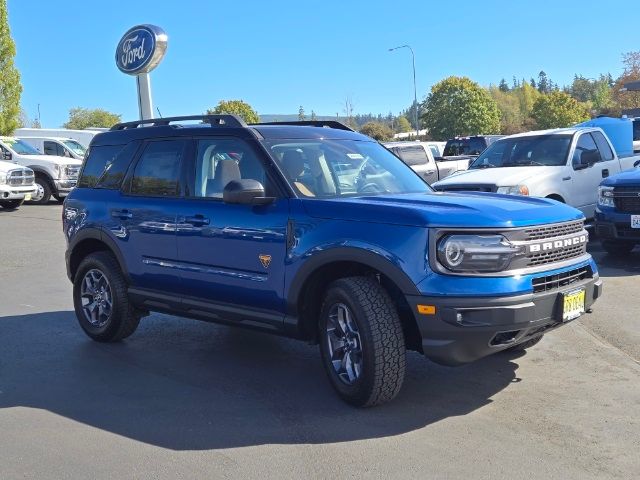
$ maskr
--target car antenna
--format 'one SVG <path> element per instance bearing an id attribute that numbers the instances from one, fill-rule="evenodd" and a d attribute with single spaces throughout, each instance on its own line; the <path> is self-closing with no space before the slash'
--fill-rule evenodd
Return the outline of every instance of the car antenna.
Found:
<path id="1" fill-rule="evenodd" d="M 163 118 L 161 112 L 160 113 L 159 107 L 156 107 L 159 117 L 159 118 Z"/>

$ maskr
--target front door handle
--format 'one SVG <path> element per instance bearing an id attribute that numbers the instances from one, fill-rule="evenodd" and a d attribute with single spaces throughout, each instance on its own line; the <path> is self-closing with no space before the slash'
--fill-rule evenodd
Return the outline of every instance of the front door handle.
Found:
<path id="1" fill-rule="evenodd" d="M 184 218 L 184 222 L 195 226 L 209 225 L 210 224 L 210 220 L 202 215 L 200 214 L 196 214 L 196 215 Z"/>
<path id="2" fill-rule="evenodd" d="M 128 210 L 124 209 L 120 210 L 112 210 L 111 212 L 111 216 L 115 218 L 118 218 L 123 220 L 127 219 L 131 219 L 133 216 L 132 212 Z"/>
<path id="3" fill-rule="evenodd" d="M 607 169 L 603 169 L 602 172 L 602 178 L 607 178 L 609 175 L 609 170 Z"/>

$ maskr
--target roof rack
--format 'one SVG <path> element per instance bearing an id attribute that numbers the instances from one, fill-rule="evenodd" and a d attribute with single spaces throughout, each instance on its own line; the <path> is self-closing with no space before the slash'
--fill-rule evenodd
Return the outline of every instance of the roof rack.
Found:
<path id="1" fill-rule="evenodd" d="M 110 128 L 111 131 L 137 128 L 141 126 L 167 126 L 171 124 L 169 123 L 190 120 L 199 120 L 203 123 L 207 123 L 214 127 L 228 127 L 243 128 L 247 127 L 246 123 L 238 116 L 229 114 L 219 114 L 217 115 L 200 115 L 160 118 L 142 120 L 129 122 L 119 123 Z"/>
<path id="2" fill-rule="evenodd" d="M 349 131 L 354 131 L 354 130 L 340 122 L 333 120 L 312 120 L 306 121 L 294 121 L 272 122 L 262 122 L 257 124 L 253 124 L 253 126 L 266 125 L 280 125 L 303 126 L 312 126 L 337 129 Z"/>

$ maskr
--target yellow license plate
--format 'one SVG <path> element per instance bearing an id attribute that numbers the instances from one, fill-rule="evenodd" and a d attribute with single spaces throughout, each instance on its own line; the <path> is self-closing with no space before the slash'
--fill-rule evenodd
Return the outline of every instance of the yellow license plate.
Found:
<path id="1" fill-rule="evenodd" d="M 31 199 L 31 194 L 25 194 L 24 200 L 26 201 L 30 201 Z"/>
<path id="2" fill-rule="evenodd" d="M 562 321 L 566 322 L 577 318 L 585 312 L 585 290 L 581 289 L 563 294 L 563 310 Z"/>

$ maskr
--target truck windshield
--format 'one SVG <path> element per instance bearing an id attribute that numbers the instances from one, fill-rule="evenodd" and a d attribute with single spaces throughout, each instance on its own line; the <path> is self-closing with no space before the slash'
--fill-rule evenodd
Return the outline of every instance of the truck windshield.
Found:
<path id="1" fill-rule="evenodd" d="M 86 152 L 86 150 L 84 146 L 83 146 L 79 143 L 73 140 L 66 140 L 62 142 L 74 153 L 80 156 L 84 156 Z"/>
<path id="2" fill-rule="evenodd" d="M 13 138 L 3 137 L 1 140 L 4 144 L 14 151 L 16 154 L 23 155 L 41 155 L 35 148 L 19 139 Z"/>
<path id="3" fill-rule="evenodd" d="M 412 169 L 378 143 L 373 142 L 349 140 L 305 139 L 287 140 L 277 139 L 263 142 L 297 193 L 305 197 L 314 197 L 331 198 L 349 196 L 361 196 L 381 195 L 389 193 L 424 193 L 433 191 Z"/>
<path id="4" fill-rule="evenodd" d="M 497 167 L 542 166 L 559 166 L 566 165 L 572 137 L 571 135 L 545 135 L 527 136 L 504 139 L 495 142 L 489 147 L 470 165 L 468 169 L 477 169 Z"/>

